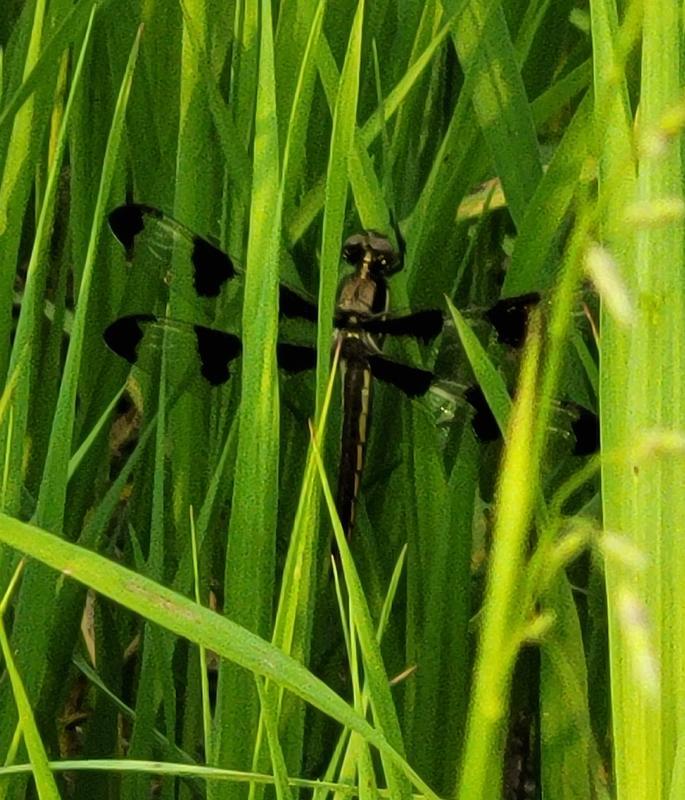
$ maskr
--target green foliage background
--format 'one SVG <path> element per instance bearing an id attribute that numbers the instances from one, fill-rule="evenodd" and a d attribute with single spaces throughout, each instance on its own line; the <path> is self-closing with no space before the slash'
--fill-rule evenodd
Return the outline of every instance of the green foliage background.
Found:
<path id="1" fill-rule="evenodd" d="M 7 377 L 0 412 L 3 453 L 1 541 L 0 797 L 366 797 L 527 797 L 523 755 L 530 755 L 530 792 L 550 798 L 679 798 L 685 796 L 680 715 L 683 693 L 683 378 L 682 17 L 673 3 L 475 0 L 172 2 L 35 0 L 4 3 L 0 15 L 0 368 Z M 457 346 L 446 335 L 434 350 L 388 343 L 394 355 L 430 366 L 442 363 L 460 387 L 477 378 L 506 438 L 505 450 L 475 440 L 466 403 L 450 400 L 451 425 L 435 426 L 435 410 L 378 388 L 358 527 L 348 548 L 321 494 L 334 474 L 339 410 L 330 400 L 330 341 L 341 241 L 362 227 L 403 234 L 406 268 L 392 280 L 395 308 L 445 307 Z M 216 237 L 246 270 L 244 294 L 216 307 L 216 323 L 240 332 L 245 346 L 238 376 L 222 391 L 178 392 L 179 362 L 160 359 L 161 376 L 135 372 L 128 386 L 137 414 L 120 412 L 128 369 L 103 347 L 102 330 L 120 314 L 150 310 L 158 284 L 140 263 L 130 269 L 106 227 L 106 213 L 129 196 L 163 208 L 195 230 Z M 312 337 L 311 331 L 278 329 L 278 278 L 319 296 L 318 376 L 279 377 L 274 356 L 277 336 Z M 544 294 L 521 362 L 495 341 L 471 311 L 531 290 Z M 559 396 L 600 409 L 603 458 L 572 456 Z M 315 420 L 323 464 L 310 444 L 309 418 Z M 172 295 L 168 313 L 184 319 L 189 311 Z M 332 578 L 331 529 L 339 552 Z"/>

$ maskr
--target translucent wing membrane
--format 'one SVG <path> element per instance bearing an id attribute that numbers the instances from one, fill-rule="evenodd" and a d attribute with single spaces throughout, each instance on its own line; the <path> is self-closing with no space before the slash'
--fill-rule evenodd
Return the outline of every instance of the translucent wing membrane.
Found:
<path id="1" fill-rule="evenodd" d="M 243 272 L 236 262 L 215 243 L 196 234 L 185 225 L 159 209 L 145 204 L 129 203 L 113 209 L 108 218 L 110 228 L 125 250 L 128 262 L 138 261 L 143 250 L 151 257 L 150 264 L 154 279 L 166 285 L 171 293 L 184 298 L 184 306 L 194 305 L 196 309 L 204 302 L 218 298 L 230 281 L 242 278 Z M 284 316 L 317 322 L 317 305 L 311 298 L 289 286 L 280 284 L 280 311 Z M 211 321 L 211 313 L 205 309 L 203 322 Z"/>
<path id="2" fill-rule="evenodd" d="M 191 271 L 191 280 L 193 288 L 200 297 L 217 297 L 226 282 L 238 275 L 232 259 L 217 246 L 198 236 L 176 220 L 151 206 L 140 204 L 127 204 L 115 208 L 109 215 L 108 220 L 113 233 L 125 248 L 127 259 L 132 262 L 139 240 L 146 241 L 151 252 L 161 261 L 170 262 L 173 246 L 188 248 L 187 264 Z"/>
<path id="3" fill-rule="evenodd" d="M 223 385 L 235 374 L 233 362 L 242 355 L 242 343 L 237 335 L 205 326 L 148 314 L 135 314 L 122 317 L 113 322 L 104 332 L 105 343 L 118 356 L 152 374 L 158 367 L 164 350 L 173 363 L 185 357 L 188 363 L 187 372 L 182 372 L 182 380 L 186 380 L 200 390 Z M 277 347 L 278 366 L 288 373 L 295 373 L 316 367 L 316 348 L 287 343 L 279 343 Z"/>
<path id="4" fill-rule="evenodd" d="M 463 419 L 466 413 L 476 438 L 484 444 L 502 440 L 502 432 L 482 390 L 477 384 L 459 385 L 440 380 L 435 374 L 424 401 L 430 410 L 437 424 L 447 434 L 457 420 Z M 572 401 L 563 400 L 555 402 L 556 407 L 553 415 L 551 432 L 555 438 L 560 438 L 568 442 L 568 449 L 573 456 L 588 456 L 598 451 L 600 446 L 599 429 L 599 419 L 593 411 Z"/>
<path id="5" fill-rule="evenodd" d="M 159 366 L 162 351 L 166 352 L 171 363 L 175 365 L 181 380 L 188 380 L 192 384 L 203 379 L 206 385 L 221 386 L 231 377 L 232 362 L 240 356 L 242 351 L 241 341 L 236 335 L 199 325 L 192 324 L 167 318 L 159 318 L 152 314 L 134 314 L 119 318 L 106 329 L 104 335 L 105 343 L 114 353 L 144 370 L 153 373 Z M 184 363 L 187 369 L 178 369 L 178 365 Z"/>
<path id="6" fill-rule="evenodd" d="M 465 411 L 469 416 L 475 436 L 483 443 L 501 440 L 502 433 L 483 391 L 476 381 L 455 328 L 448 322 L 435 349 L 433 380 L 425 402 L 430 407 L 437 424 L 447 431 L 456 420 L 463 420 Z M 518 360 L 515 352 L 524 344 L 531 310 L 543 301 L 539 293 L 529 293 L 517 297 L 500 300 L 490 308 L 478 312 L 472 309 L 465 311 L 464 316 L 470 318 L 472 326 L 478 330 L 478 317 L 491 324 L 494 334 L 492 340 L 505 347 L 503 356 L 496 359 L 499 380 L 509 387 L 514 385 L 518 368 Z M 596 413 L 580 404 L 569 400 L 557 400 L 551 425 L 553 438 L 567 440 L 573 455 L 588 456 L 599 449 L 599 423 Z"/>

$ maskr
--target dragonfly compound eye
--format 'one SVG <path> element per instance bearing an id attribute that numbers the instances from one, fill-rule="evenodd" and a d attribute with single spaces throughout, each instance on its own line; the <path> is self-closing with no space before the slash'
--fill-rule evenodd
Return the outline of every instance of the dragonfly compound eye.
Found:
<path id="1" fill-rule="evenodd" d="M 362 259 L 366 250 L 366 244 L 365 237 L 360 234 L 356 234 L 349 237 L 345 242 L 342 249 L 342 257 L 349 263 L 354 265 L 359 263 Z"/>

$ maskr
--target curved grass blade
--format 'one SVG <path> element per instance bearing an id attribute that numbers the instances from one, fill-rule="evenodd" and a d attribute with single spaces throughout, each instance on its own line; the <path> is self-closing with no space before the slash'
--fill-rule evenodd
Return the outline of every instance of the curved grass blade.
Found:
<path id="1" fill-rule="evenodd" d="M 102 175 L 98 191 L 90 237 L 64 371 L 64 379 L 61 386 L 36 514 L 36 522 L 52 529 L 59 529 L 63 515 L 66 486 L 67 469 L 74 418 L 75 402 L 93 273 L 99 242 L 122 136 L 125 112 L 140 44 L 141 29 L 139 29 L 132 48 L 118 97 L 104 159 Z"/>
<path id="2" fill-rule="evenodd" d="M 91 284 L 101 228 L 112 180 L 123 127 L 124 115 L 139 44 L 140 32 L 135 40 L 121 87 L 110 133 L 94 215 L 87 258 L 62 381 L 51 431 L 35 517 L 38 522 L 51 530 L 62 531 L 75 415 L 75 407 Z M 48 664 L 54 668 L 54 661 L 46 657 L 46 650 L 57 641 L 63 643 L 55 627 L 55 577 L 38 565 L 30 565 L 25 572 L 18 598 L 12 636 L 12 646 L 20 654 L 18 662 L 31 697 L 38 693 L 47 673 Z M 12 719 L 11 711 L 3 707 L 0 717 L 3 721 Z M 71 654 L 61 650 L 59 656 L 69 658 Z M 32 665 L 30 671 L 24 672 L 24 663 Z M 68 625 L 72 620 L 66 621 L 62 618 L 59 623 Z"/>
<path id="3" fill-rule="evenodd" d="M 509 210 L 517 228 L 521 226 L 527 206 L 542 176 L 542 164 L 530 107 L 502 7 L 499 2 L 471 3 L 467 11 L 459 19 L 453 34 L 454 43 L 467 74 L 474 78 L 473 103 L 482 132 L 487 142 L 505 191 Z"/>
<path id="4" fill-rule="evenodd" d="M 396 715 L 396 711 L 378 642 L 373 626 L 370 613 L 348 543 L 335 507 L 335 503 L 325 471 L 318 446 L 316 432 L 312 433 L 312 443 L 320 481 L 330 516 L 350 598 L 350 606 L 356 632 L 363 656 L 369 696 L 378 725 L 384 731 L 390 730 L 392 736 L 401 736 Z M 395 766 L 383 757 L 388 786 L 392 797 L 406 797 L 405 781 L 398 781 Z M 429 797 L 435 797 L 435 793 L 411 770 L 411 777 L 407 771 L 403 770 L 412 783 Z"/>
<path id="5" fill-rule="evenodd" d="M 210 650 L 257 675 L 265 677 L 296 695 L 361 735 L 402 771 L 426 796 L 437 800 L 436 796 L 413 771 L 380 731 L 358 715 L 343 699 L 299 663 L 272 645 L 231 620 L 207 609 L 149 579 L 121 566 L 98 554 L 79 547 L 42 529 L 0 514 L 0 542 L 7 545 L 80 582 L 172 632 Z"/>
<path id="6" fill-rule="evenodd" d="M 42 49 L 39 57 L 16 91 L 7 101 L 0 114 L 0 135 L 4 126 L 10 122 L 28 98 L 43 82 L 50 73 L 54 71 L 59 57 L 69 45 L 75 42 L 88 23 L 88 19 L 96 5 L 102 11 L 112 0 L 87 0 L 77 4 L 72 7 L 50 39 Z"/>

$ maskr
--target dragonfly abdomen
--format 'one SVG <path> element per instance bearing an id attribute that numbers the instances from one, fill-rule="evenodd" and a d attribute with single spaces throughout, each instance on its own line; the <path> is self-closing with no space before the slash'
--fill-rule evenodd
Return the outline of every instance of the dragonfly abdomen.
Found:
<path id="1" fill-rule="evenodd" d="M 364 463 L 371 401 L 371 370 L 364 360 L 351 359 L 344 362 L 343 393 L 343 419 L 340 462 L 336 505 L 343 529 L 349 540 L 355 524 L 356 508 Z"/>

